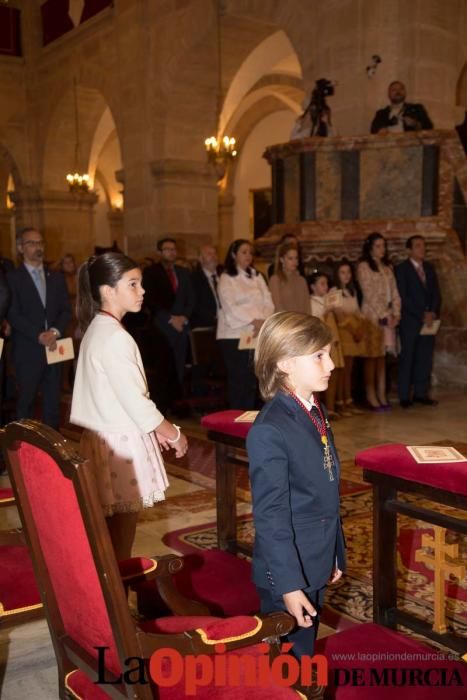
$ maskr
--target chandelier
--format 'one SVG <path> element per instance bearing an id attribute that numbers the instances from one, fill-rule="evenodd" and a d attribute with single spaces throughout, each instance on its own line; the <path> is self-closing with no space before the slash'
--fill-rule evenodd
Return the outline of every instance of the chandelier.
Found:
<path id="1" fill-rule="evenodd" d="M 236 157 L 238 152 L 235 138 L 226 135 L 222 136 L 219 133 L 218 136 L 211 136 L 205 139 L 204 144 L 209 164 L 214 167 L 219 181 L 223 179 L 226 173 L 229 163 Z M 219 124 L 222 102 L 222 63 L 221 40 L 221 15 L 222 13 L 221 0 L 216 1 L 217 19 L 217 48 L 218 86 L 217 99 L 216 124 Z"/>
<path id="2" fill-rule="evenodd" d="M 205 146 L 208 162 L 215 166 L 221 166 L 226 168 L 229 162 L 235 158 L 237 154 L 235 138 L 226 136 L 218 140 L 214 135 L 205 140 Z"/>
<path id="3" fill-rule="evenodd" d="M 90 178 L 88 174 L 84 174 L 74 173 L 75 174 L 68 173 L 66 177 L 69 187 L 70 192 L 89 192 L 90 190 L 89 182 Z"/>
<path id="4" fill-rule="evenodd" d="M 78 172 L 78 166 L 80 159 L 80 145 L 79 122 L 79 117 L 77 95 L 76 77 L 74 77 L 73 82 L 74 110 L 75 134 L 74 172 L 71 172 L 66 175 L 66 180 L 68 184 L 69 191 L 75 194 L 82 194 L 90 192 L 90 176 L 86 173 L 82 173 Z"/>

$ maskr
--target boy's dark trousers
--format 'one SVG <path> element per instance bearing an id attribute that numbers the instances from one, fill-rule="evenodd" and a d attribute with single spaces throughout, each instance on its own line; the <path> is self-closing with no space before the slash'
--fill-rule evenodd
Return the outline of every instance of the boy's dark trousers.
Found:
<path id="1" fill-rule="evenodd" d="M 294 631 L 286 636 L 281 638 L 281 641 L 286 641 L 293 644 L 291 651 L 298 660 L 304 655 L 313 656 L 314 652 L 314 644 L 317 634 L 321 610 L 323 605 L 326 586 L 318 590 L 304 589 L 304 592 L 307 596 L 317 612 L 317 616 L 312 618 L 313 626 L 305 628 L 297 626 Z M 272 595 L 269 589 L 257 588 L 260 599 L 260 607 L 261 613 L 268 613 L 278 611 L 287 611 L 283 600 L 282 595 Z"/>

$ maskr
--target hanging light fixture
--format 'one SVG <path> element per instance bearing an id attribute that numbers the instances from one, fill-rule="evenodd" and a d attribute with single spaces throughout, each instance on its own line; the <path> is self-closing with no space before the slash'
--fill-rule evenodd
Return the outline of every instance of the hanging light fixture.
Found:
<path id="1" fill-rule="evenodd" d="M 218 133 L 217 136 L 211 136 L 205 139 L 204 143 L 208 161 L 215 169 L 219 180 L 222 180 L 225 175 L 228 165 L 237 155 L 238 151 L 235 138 L 224 135 Z M 222 0 L 217 0 L 216 4 L 217 14 L 217 48 L 218 88 L 216 112 L 216 125 L 219 126 L 223 97 L 222 92 L 222 79 L 221 24 L 221 4 Z"/>
<path id="2" fill-rule="evenodd" d="M 68 184 L 70 192 L 77 193 L 86 193 L 90 191 L 90 176 L 86 173 L 79 173 L 78 169 L 80 154 L 79 114 L 78 110 L 77 89 L 76 77 L 74 77 L 73 82 L 74 110 L 75 134 L 74 172 L 71 172 L 66 175 L 66 180 Z"/>

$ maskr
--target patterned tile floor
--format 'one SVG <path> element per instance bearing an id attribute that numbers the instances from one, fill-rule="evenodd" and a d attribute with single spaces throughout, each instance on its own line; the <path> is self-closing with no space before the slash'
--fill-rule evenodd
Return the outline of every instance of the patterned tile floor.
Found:
<path id="1" fill-rule="evenodd" d="M 339 420 L 333 426 L 339 451 L 342 459 L 353 459 L 356 452 L 369 446 L 391 441 L 418 444 L 423 444 L 437 440 L 465 441 L 465 430 L 467 411 L 467 394 L 441 396 L 439 407 L 417 407 L 405 411 L 395 406 L 393 411 L 383 414 L 367 414 Z M 40 620 L 10 628 L 0 627 L 0 695 L 3 700 L 21 700 L 28 697 L 37 700 L 51 700 L 58 698 L 56 665 L 45 620 Z M 181 478 L 179 474 L 170 476 L 170 485 L 166 502 L 158 505 L 150 517 L 146 517 L 139 523 L 134 554 L 161 554 L 172 551 L 162 543 L 162 537 L 166 532 L 215 520 L 215 502 L 213 493 L 202 485 L 189 482 Z M 0 512 L 0 530 L 10 529 L 18 524 L 15 512 Z M 203 435 L 195 421 L 188 421 L 185 428 L 194 435 Z M 247 513 L 251 509 L 247 501 L 239 503 L 239 513 Z M 333 630 L 322 628 L 321 634 L 330 634 Z M 0 476 L 0 485 L 6 485 L 6 479 Z M 352 473 L 352 480 L 358 475 Z"/>

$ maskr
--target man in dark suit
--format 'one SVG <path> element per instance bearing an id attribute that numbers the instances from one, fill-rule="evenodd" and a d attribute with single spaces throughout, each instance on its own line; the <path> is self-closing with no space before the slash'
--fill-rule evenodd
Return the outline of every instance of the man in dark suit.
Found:
<path id="1" fill-rule="evenodd" d="M 425 108 L 422 104 L 410 103 L 406 103 L 406 87 L 401 81 L 393 81 L 388 88 L 388 96 L 390 101 L 390 105 L 377 111 L 371 125 L 371 134 L 426 130 L 433 129 L 433 124 L 427 113 Z"/>
<path id="2" fill-rule="evenodd" d="M 440 292 L 436 273 L 433 267 L 425 261 L 425 242 L 423 236 L 417 235 L 409 238 L 406 244 L 409 254 L 408 259 L 394 268 L 399 292 L 402 301 L 400 330 L 401 352 L 399 358 L 399 397 L 401 406 L 406 409 L 412 405 L 411 394 L 412 384 L 414 388 L 413 401 L 425 405 L 434 405 L 438 403 L 428 396 L 430 385 L 434 346 L 435 335 L 419 335 L 423 325 L 432 326 L 435 319 L 439 317 L 441 302 Z"/>
<path id="3" fill-rule="evenodd" d="M 220 304 L 217 289 L 221 269 L 218 263 L 218 258 L 216 248 L 212 245 L 208 244 L 201 247 L 198 258 L 199 264 L 192 273 L 192 282 L 194 294 L 194 303 L 192 315 L 190 320 L 192 328 L 209 327 L 215 327 L 217 324 L 217 314 Z"/>
<path id="4" fill-rule="evenodd" d="M 46 348 L 54 349 L 58 338 L 64 333 L 71 319 L 71 307 L 63 275 L 58 272 L 52 272 L 44 268 L 44 243 L 41 233 L 33 228 L 26 228 L 17 236 L 17 246 L 24 262 L 15 270 L 8 273 L 8 281 L 11 293 L 11 301 L 8 317 L 12 330 L 13 360 L 16 372 L 17 388 L 17 418 L 33 417 L 35 400 L 40 390 L 42 396 L 42 421 L 55 429 L 59 429 L 60 406 L 61 363 L 48 365 L 46 359 Z"/>
<path id="5" fill-rule="evenodd" d="M 165 238 L 158 241 L 157 248 L 161 257 L 160 262 L 156 263 L 145 268 L 143 272 L 143 286 L 145 290 L 145 304 L 151 313 L 155 324 L 167 341 L 173 353 L 178 381 L 181 385 L 183 378 L 188 346 L 189 319 L 193 309 L 193 292 L 190 272 L 186 269 L 175 264 L 177 257 L 177 249 L 175 239 Z"/>

